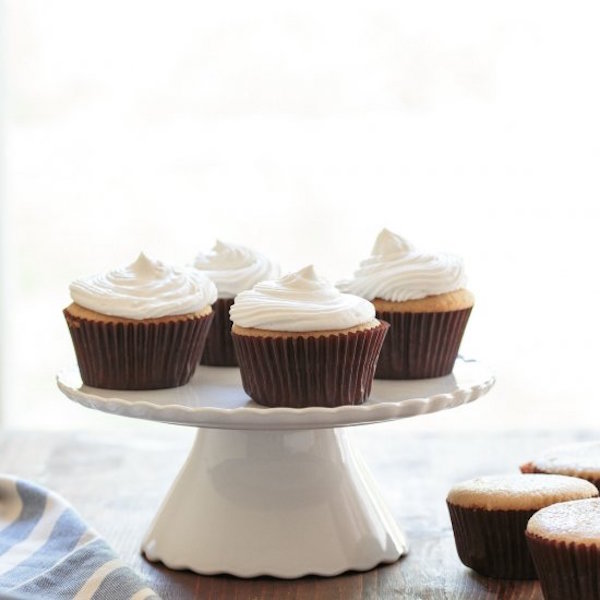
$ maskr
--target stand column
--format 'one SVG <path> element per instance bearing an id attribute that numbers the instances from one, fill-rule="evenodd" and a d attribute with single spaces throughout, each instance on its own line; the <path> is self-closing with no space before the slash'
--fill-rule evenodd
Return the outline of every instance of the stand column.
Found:
<path id="1" fill-rule="evenodd" d="M 282 578 L 293 578 L 309 574 L 334 575 L 350 569 L 367 570 L 382 562 L 394 562 L 407 551 L 406 541 L 383 502 L 370 474 L 342 429 L 275 431 L 211 430 L 199 429 L 191 452 L 163 503 L 143 543 L 142 549 L 148 559 L 162 562 L 173 569 L 189 569 L 202 574 L 227 573 L 242 577 L 269 575 Z"/>

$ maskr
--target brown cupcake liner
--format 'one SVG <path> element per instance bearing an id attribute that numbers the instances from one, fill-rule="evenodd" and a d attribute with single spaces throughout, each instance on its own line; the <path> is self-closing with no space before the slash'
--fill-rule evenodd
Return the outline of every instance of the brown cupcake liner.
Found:
<path id="1" fill-rule="evenodd" d="M 212 324 L 210 328 L 203 353 L 201 357 L 200 364 L 210 366 L 238 366 L 236 354 L 231 335 L 231 331 L 232 323 L 229 316 L 229 310 L 235 299 L 230 299 L 218 299 L 212 306 L 214 316 Z"/>
<path id="2" fill-rule="evenodd" d="M 377 367 L 375 377 L 381 379 L 417 379 L 438 377 L 451 374 L 472 307 L 460 310 L 443 312 L 414 313 L 390 312 L 377 312 L 377 318 L 390 323 L 390 330 L 384 342 Z"/>
<path id="3" fill-rule="evenodd" d="M 530 462 L 520 465 L 519 468 L 520 472 L 524 474 L 530 474 L 539 473 L 531 462 Z"/>
<path id="4" fill-rule="evenodd" d="M 572 542 L 548 540 L 527 532 L 526 538 L 539 578 L 545 600 L 600 600 L 600 552 L 597 546 L 589 546 Z"/>
<path id="5" fill-rule="evenodd" d="M 378 326 L 356 332 L 313 337 L 291 336 L 262 337 L 232 334 L 241 373 L 244 390 L 254 400 L 261 405 L 300 408 L 311 406 L 331 407 L 363 403 L 369 396 L 378 356 L 389 324 L 381 322 Z"/>
<path id="6" fill-rule="evenodd" d="M 535 464 L 531 462 L 522 464 L 519 468 L 521 473 L 530 474 L 556 474 L 574 477 L 586 480 L 593 484 L 600 492 L 600 479 L 587 476 L 583 474 L 567 473 L 560 473 L 556 471 L 551 472 L 542 470 L 535 466 Z"/>
<path id="7" fill-rule="evenodd" d="M 96 321 L 74 316 L 66 308 L 64 312 L 71 335 L 82 380 L 88 386 L 111 389 L 134 390 L 156 389 L 180 386 L 188 382 L 198 364 L 213 317 L 212 313 L 203 316 L 160 321 Z"/>
<path id="8" fill-rule="evenodd" d="M 447 502 L 452 524 L 458 556 L 463 564 L 484 576 L 503 579 L 537 579 L 536 571 L 528 549 L 525 534 L 528 520 L 537 511 L 533 510 L 488 510 L 476 508 L 465 508 Z"/>

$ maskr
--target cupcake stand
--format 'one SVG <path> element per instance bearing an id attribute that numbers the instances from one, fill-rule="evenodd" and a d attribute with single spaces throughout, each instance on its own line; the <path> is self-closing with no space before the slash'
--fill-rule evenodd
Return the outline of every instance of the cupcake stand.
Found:
<path id="1" fill-rule="evenodd" d="M 370 400 L 363 405 L 332 408 L 264 408 L 251 401 L 243 391 L 238 368 L 199 367 L 190 383 L 175 389 L 132 392 L 96 389 L 82 385 L 77 368 L 66 369 L 57 376 L 59 389 L 71 399 L 87 407 L 123 416 L 196 427 L 197 433 L 191 452 L 158 512 L 141 546 L 146 557 L 174 569 L 189 569 L 201 574 L 226 573 L 241 577 L 268 575 L 289 579 L 309 574 L 331 576 L 349 570 L 368 570 L 380 563 L 392 563 L 407 552 L 407 542 L 386 506 L 369 471 L 352 442 L 347 427 L 411 417 L 460 406 L 485 394 L 494 385 L 494 377 L 483 364 L 458 358 L 452 375 L 438 379 L 407 381 L 375 381 Z"/>

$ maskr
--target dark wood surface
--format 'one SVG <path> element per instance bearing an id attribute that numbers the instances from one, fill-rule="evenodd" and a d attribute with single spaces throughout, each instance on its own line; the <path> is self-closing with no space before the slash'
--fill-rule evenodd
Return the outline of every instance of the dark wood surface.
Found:
<path id="1" fill-rule="evenodd" d="M 457 558 L 445 502 L 446 491 L 455 482 L 478 475 L 515 471 L 519 464 L 549 445 L 594 437 L 593 432 L 429 433 L 405 433 L 401 423 L 357 428 L 354 435 L 392 511 L 409 538 L 410 553 L 395 564 L 380 567 L 365 573 L 349 573 L 333 578 L 306 577 L 298 580 L 283 581 L 265 577 L 246 581 L 227 576 L 206 577 L 187 572 L 176 572 L 146 561 L 139 553 L 140 542 L 151 519 L 191 446 L 191 431 L 180 428 L 165 428 L 165 434 L 139 428 L 130 432 L 100 433 L 59 433 L 5 432 L 0 435 L 0 470 L 36 481 L 62 494 L 108 540 L 123 559 L 142 574 L 164 599 L 219 599 L 336 600 L 405 598 L 414 599 L 542 599 L 537 582 L 497 581 L 480 577 L 464 567 Z"/>

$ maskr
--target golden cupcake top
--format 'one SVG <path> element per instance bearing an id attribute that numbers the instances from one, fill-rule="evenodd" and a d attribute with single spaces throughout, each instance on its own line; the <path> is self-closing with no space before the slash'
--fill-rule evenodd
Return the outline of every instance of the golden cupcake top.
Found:
<path id="1" fill-rule="evenodd" d="M 557 502 L 594 497 L 598 496 L 598 491 L 594 485 L 587 481 L 573 477 L 558 475 L 532 474 L 511 474 L 507 475 L 484 476 L 472 479 L 453 486 L 447 496 L 447 501 L 451 504 L 467 508 L 477 508 L 487 510 L 535 510 Z"/>
<path id="2" fill-rule="evenodd" d="M 465 289 L 455 291 L 443 294 L 435 295 L 416 300 L 409 300 L 402 302 L 394 302 L 377 298 L 372 301 L 378 313 L 389 312 L 416 313 L 430 312 L 434 313 L 456 311 L 471 308 L 474 304 L 474 295 L 469 291 Z"/>
<path id="3" fill-rule="evenodd" d="M 530 464 L 536 469 L 548 473 L 553 473 L 578 476 L 583 478 L 600 479 L 600 442 L 586 442 L 558 446 L 547 450 L 534 459 Z"/>
<path id="4" fill-rule="evenodd" d="M 559 503 L 542 509 L 535 513 L 529 521 L 526 530 L 528 534 L 533 535 L 549 540 L 588 545 L 600 546 L 600 499 L 594 498 Z"/>

